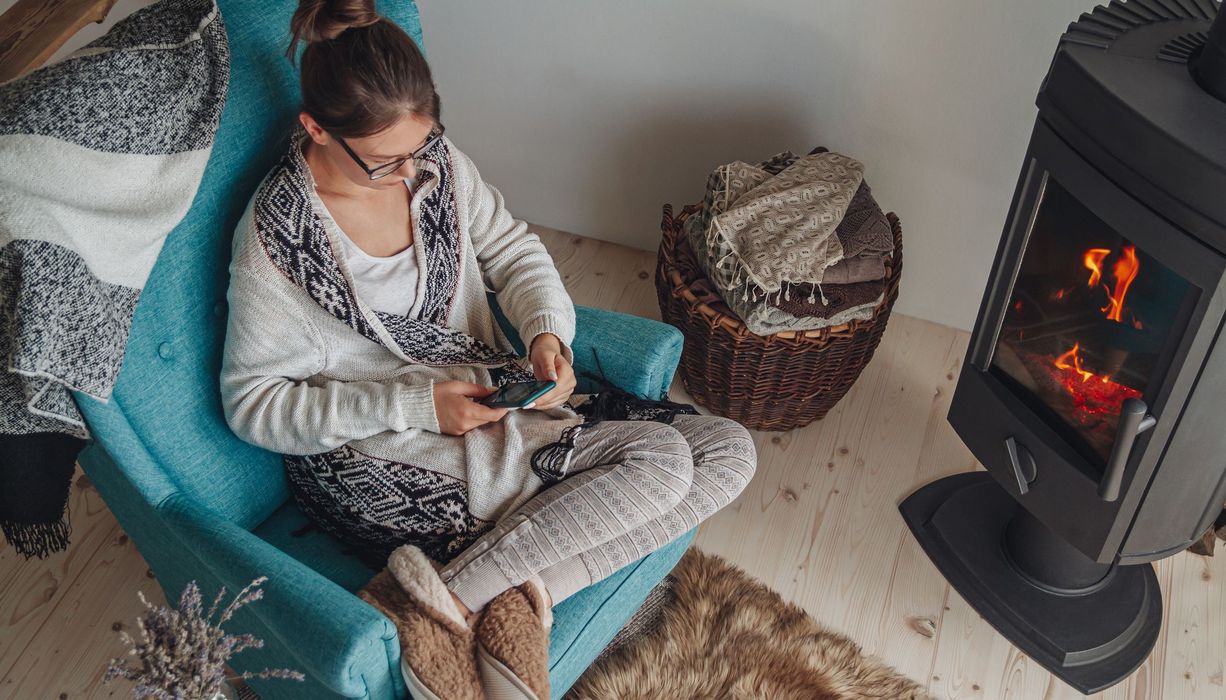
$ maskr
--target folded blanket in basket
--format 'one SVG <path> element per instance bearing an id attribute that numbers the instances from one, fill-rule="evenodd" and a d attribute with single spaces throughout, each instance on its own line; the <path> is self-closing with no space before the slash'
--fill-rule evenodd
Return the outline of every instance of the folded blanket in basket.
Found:
<path id="1" fill-rule="evenodd" d="M 885 259 L 892 254 L 893 246 L 892 230 L 884 213 L 873 196 L 867 182 L 862 182 L 854 195 L 836 232 L 844 251 L 845 258 L 827 269 L 822 284 L 845 284 L 883 279 L 885 274 Z"/>
<path id="2" fill-rule="evenodd" d="M 863 165 L 845 156 L 829 152 L 816 152 L 798 158 L 775 173 L 739 162 L 722 166 L 717 171 L 711 209 L 706 215 L 703 233 L 707 253 L 716 270 L 731 269 L 731 276 L 711 276 L 715 283 L 729 293 L 748 297 L 750 290 L 776 294 L 788 283 L 821 283 L 826 269 L 846 256 L 835 232 L 863 178 Z"/>
<path id="3" fill-rule="evenodd" d="M 689 236 L 683 235 L 678 238 L 675 250 L 676 264 L 684 279 L 689 280 L 689 288 L 696 298 L 721 313 L 742 319 L 751 318 L 754 324 L 745 323 L 751 331 L 756 327 L 770 329 L 765 333 L 754 332 L 763 335 L 785 331 L 804 331 L 839 325 L 855 320 L 867 320 L 871 318 L 876 307 L 884 298 L 883 292 L 865 302 L 856 302 L 858 298 L 839 294 L 827 309 L 797 307 L 802 311 L 807 311 L 812 314 L 808 316 L 793 313 L 766 303 L 763 298 L 753 303 L 749 312 L 744 316 L 731 308 L 728 303 L 706 276 L 689 242 Z M 694 216 L 686 221 L 686 229 L 699 226 L 699 216 Z M 859 285 L 845 285 L 852 288 Z"/>
<path id="4" fill-rule="evenodd" d="M 121 366 L 133 315 L 142 288 L 166 238 L 190 207 L 211 151 L 228 84 L 229 51 L 223 23 L 214 0 L 161 0 L 116 23 L 109 32 L 62 61 L 0 85 L 0 318 L 0 355 L 7 361 L 0 375 L 0 496 L 0 527 L 21 554 L 44 556 L 67 546 L 68 525 L 65 510 L 74 457 L 90 434 L 70 392 L 74 390 L 107 402 Z M 41 468 L 52 453 L 67 463 Z"/>
<path id="5" fill-rule="evenodd" d="M 823 282 L 823 286 L 849 284 L 878 280 L 885 278 L 886 270 L 885 261 L 890 256 L 871 253 L 864 253 L 853 257 L 846 257 L 838 263 L 827 269 Z"/>
<path id="6" fill-rule="evenodd" d="M 784 331 L 810 330 L 869 318 L 884 293 L 885 260 L 892 254 L 893 240 L 889 224 L 862 177 L 862 165 L 820 147 L 801 157 L 787 150 L 755 165 L 737 162 L 718 167 L 709 177 L 703 210 L 686 221 L 684 237 L 713 288 L 752 332 L 763 335 Z M 870 282 L 877 284 L 840 291 L 836 302 L 822 292 L 832 286 Z M 738 244 L 729 243 L 717 228 L 726 224 L 743 235 Z M 749 261 L 739 254 L 739 247 L 753 252 Z M 766 286 L 758 284 L 764 274 L 772 277 Z M 813 179 L 811 186 L 797 185 Z M 744 219 L 730 215 L 740 211 Z"/>

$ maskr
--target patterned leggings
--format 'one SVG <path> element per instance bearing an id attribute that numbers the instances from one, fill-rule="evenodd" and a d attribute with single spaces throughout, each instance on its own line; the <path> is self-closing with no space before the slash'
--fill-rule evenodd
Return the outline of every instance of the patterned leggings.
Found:
<path id="1" fill-rule="evenodd" d="M 555 603 L 676 539 L 732 501 L 748 483 L 756 468 L 756 448 L 747 430 L 737 422 L 723 417 L 678 414 L 671 424 L 649 421 L 604 421 L 579 430 L 567 478 L 545 490 L 486 533 L 439 572 L 450 590 L 471 610 L 481 609 L 497 595 L 539 573 Z"/>

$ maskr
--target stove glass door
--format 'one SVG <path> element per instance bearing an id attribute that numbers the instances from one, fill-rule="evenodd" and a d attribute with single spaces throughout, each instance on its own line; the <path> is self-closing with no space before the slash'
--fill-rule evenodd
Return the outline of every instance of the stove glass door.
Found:
<path id="1" fill-rule="evenodd" d="M 1093 464 L 1106 462 L 1114 442 L 1122 402 L 1129 397 L 1143 398 L 1157 377 L 1159 360 L 1185 329 L 1175 327 L 1186 305 L 1196 301 L 1195 287 L 1108 226 L 1048 174 L 993 356 L 993 371 Z"/>

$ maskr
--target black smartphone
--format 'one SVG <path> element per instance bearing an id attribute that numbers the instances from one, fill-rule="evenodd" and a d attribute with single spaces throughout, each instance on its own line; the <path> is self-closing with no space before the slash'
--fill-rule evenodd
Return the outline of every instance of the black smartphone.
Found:
<path id="1" fill-rule="evenodd" d="M 481 404 L 494 408 L 523 408 L 550 391 L 556 386 L 556 382 L 550 380 L 540 381 L 516 382 L 503 385 L 495 392 L 480 400 Z"/>

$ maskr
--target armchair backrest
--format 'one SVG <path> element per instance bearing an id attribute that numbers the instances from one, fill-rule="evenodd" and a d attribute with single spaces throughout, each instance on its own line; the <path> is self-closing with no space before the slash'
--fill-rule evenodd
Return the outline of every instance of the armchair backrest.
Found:
<path id="1" fill-rule="evenodd" d="M 218 0 L 228 35 L 231 57 L 229 89 L 216 141 L 193 204 L 182 222 L 171 232 L 150 275 L 137 306 L 124 361 L 112 397 L 168 479 L 219 516 L 248 528 L 260 523 L 289 497 L 279 456 L 239 440 L 227 426 L 221 407 L 218 382 L 227 316 L 226 299 L 231 237 L 237 222 L 260 180 L 283 152 L 299 106 L 298 72 L 283 54 L 289 41 L 289 21 L 298 0 Z M 398 23 L 422 46 L 417 7 L 411 0 L 377 1 L 378 12 Z"/>

